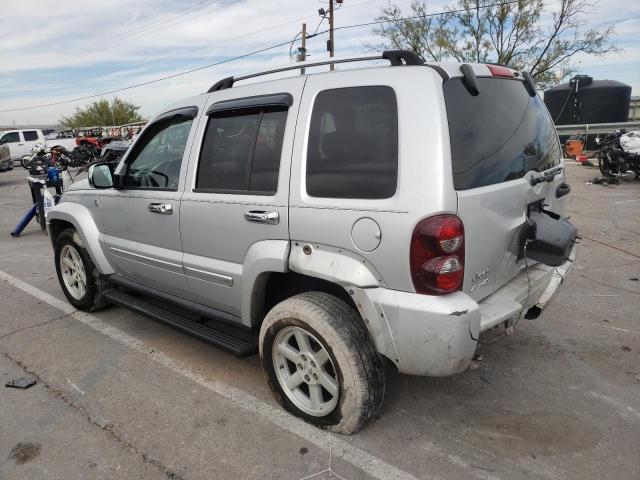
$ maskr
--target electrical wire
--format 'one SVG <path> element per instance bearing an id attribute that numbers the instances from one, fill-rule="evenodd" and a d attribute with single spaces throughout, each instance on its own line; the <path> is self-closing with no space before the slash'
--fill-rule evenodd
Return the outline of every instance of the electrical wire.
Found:
<path id="1" fill-rule="evenodd" d="M 2 113 L 48 107 L 90 99 L 112 94 L 151 84 L 185 75 L 230 62 L 268 51 L 289 44 L 289 40 L 271 46 L 256 50 L 220 61 L 195 68 L 174 74 L 135 84 L 108 91 L 76 98 L 46 104 L 10 109 L 0 110 L 0 113 Z"/>
<path id="2" fill-rule="evenodd" d="M 574 83 L 577 87 L 577 81 L 575 82 L 570 82 L 571 86 L 570 90 L 561 109 L 556 118 L 555 118 L 553 123 L 556 124 L 560 118 L 564 111 L 573 93 L 574 87 Z"/>
<path id="3" fill-rule="evenodd" d="M 85 47 L 65 53 L 65 55 L 53 57 L 38 64 L 39 68 L 53 63 L 62 61 L 66 58 L 72 55 L 74 59 L 81 58 L 88 55 L 92 55 L 108 49 L 114 46 L 122 44 L 132 38 L 136 38 L 141 37 L 167 29 L 176 25 L 193 19 L 208 13 L 203 11 L 201 14 L 175 21 L 172 20 L 195 12 L 211 5 L 218 0 L 207 0 L 165 16 L 161 17 L 136 28 L 135 31 L 121 33 L 112 37 L 106 42 L 93 46 Z M 156 28 L 160 25 L 172 21 L 169 25 Z M 230 4 L 225 7 L 234 5 Z"/>
<path id="4" fill-rule="evenodd" d="M 120 92 L 160 82 L 166 80 L 182 76 L 223 64 L 275 49 L 290 44 L 292 40 L 290 40 L 249 52 L 220 61 L 151 80 L 107 91 L 66 100 L 44 104 L 34 105 L 0 110 L 0 113 L 5 113 L 49 107 L 95 98 Z M 343 30 L 399 21 L 431 17 L 453 13 L 458 13 L 466 11 L 465 9 L 459 9 L 436 12 L 428 14 L 406 17 L 390 20 L 380 20 L 356 24 L 347 25 L 334 28 L 334 31 L 339 30 Z M 482 6 L 482 8 L 489 8 L 502 5 L 517 3 L 520 0 L 511 0 L 507 2 L 501 2 Z M 324 34 L 329 32 L 329 29 L 306 36 L 307 39 Z"/>

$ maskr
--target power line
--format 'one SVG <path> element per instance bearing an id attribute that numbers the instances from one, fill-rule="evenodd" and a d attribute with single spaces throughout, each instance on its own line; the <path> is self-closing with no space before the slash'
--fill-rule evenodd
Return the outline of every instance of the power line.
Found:
<path id="1" fill-rule="evenodd" d="M 77 98 L 51 103 L 11 109 L 0 110 L 0 113 L 3 113 L 41 108 L 53 106 L 80 101 L 112 94 L 151 84 L 196 72 L 202 70 L 240 59 L 277 48 L 289 44 L 289 39 L 287 41 L 240 55 L 217 62 L 174 74 L 112 90 Z"/>
<path id="2" fill-rule="evenodd" d="M 274 25 L 256 30 L 216 43 L 188 49 L 169 55 L 135 64 L 136 68 L 157 62 L 185 55 L 186 54 L 205 49 L 220 46 L 239 39 L 269 30 L 295 22 L 300 21 L 317 16 L 315 14 L 293 19 Z M 382 0 L 365 0 L 360 2 L 350 4 L 345 8 L 350 8 L 370 3 L 376 2 Z M 104 73 L 104 75 L 109 75 L 128 71 L 128 69 L 117 70 Z M 327 17 L 323 17 L 314 31 L 317 33 L 322 21 Z M 178 23 L 196 18 L 203 14 L 201 14 L 186 19 Z M 66 88 L 80 83 L 76 83 L 64 85 Z M 97 50 L 93 50 L 89 53 L 93 54 Z M 84 55 L 74 57 L 77 58 Z M 212 1 L 208 0 L 209 4 Z M 41 67 L 43 63 L 38 66 Z M 207 12 L 202 13 L 206 14 Z"/>
<path id="3" fill-rule="evenodd" d="M 169 25 L 158 27 L 158 26 L 183 16 L 188 15 L 209 6 L 217 0 L 205 0 L 205 1 L 151 21 L 138 27 L 132 31 L 126 31 L 114 36 L 106 42 L 93 46 L 83 47 L 79 49 L 68 52 L 64 55 L 51 58 L 39 64 L 40 67 L 48 65 L 52 63 L 62 61 L 71 54 L 76 59 L 103 51 L 117 45 L 121 45 L 132 38 L 142 37 L 171 27 L 175 25 L 199 17 L 209 12 L 203 12 L 197 15 L 173 22 Z M 228 7 L 233 4 L 225 6 Z"/>
<path id="4" fill-rule="evenodd" d="M 95 98 L 132 89 L 189 74 L 202 70 L 271 50 L 290 44 L 291 40 L 287 41 L 243 54 L 220 61 L 155 79 L 99 93 L 52 103 L 28 106 L 24 107 L 0 110 L 0 113 L 28 110 L 53 106 Z M 456 10 L 451 10 L 389 20 L 380 20 L 369 22 L 338 27 L 334 30 L 342 30 L 398 21 L 425 18 L 453 13 L 458 13 L 466 11 L 465 9 L 460 9 Z M 495 6 L 517 3 L 520 0 L 512 0 L 505 2 L 501 2 L 482 6 L 482 8 L 489 8 Z M 307 36 L 307 39 L 330 32 L 329 29 Z"/>

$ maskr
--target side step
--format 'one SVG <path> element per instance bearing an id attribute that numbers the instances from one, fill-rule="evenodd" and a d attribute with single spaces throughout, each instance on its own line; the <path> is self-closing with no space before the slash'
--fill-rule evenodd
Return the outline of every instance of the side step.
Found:
<path id="1" fill-rule="evenodd" d="M 225 331 L 209 326 L 216 321 L 211 321 L 205 325 L 171 312 L 146 300 L 141 297 L 132 295 L 120 290 L 115 289 L 105 292 L 104 296 L 110 303 L 124 307 L 194 336 L 233 354 L 240 359 L 257 353 L 258 349 L 257 337 L 240 330 L 231 333 L 228 326 L 221 326 Z"/>

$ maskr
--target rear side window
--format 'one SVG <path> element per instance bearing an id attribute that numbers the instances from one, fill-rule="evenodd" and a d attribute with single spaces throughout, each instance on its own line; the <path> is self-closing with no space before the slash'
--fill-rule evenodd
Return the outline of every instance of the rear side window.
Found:
<path id="1" fill-rule="evenodd" d="M 220 114 L 210 117 L 203 143 L 196 183 L 196 191 L 203 191 L 268 194 L 273 195 L 277 192 L 280 161 L 284 131 L 286 123 L 287 110 L 268 111 L 259 110 L 228 114 Z"/>
<path id="2" fill-rule="evenodd" d="M 557 134 L 544 103 L 538 95 L 530 97 L 520 80 L 489 78 L 477 78 L 480 93 L 476 96 L 471 96 L 459 78 L 448 80 L 443 85 L 449 127 L 454 183 L 456 189 L 461 190 L 490 185 L 521 178 L 530 170 L 543 171 L 559 164 L 561 156 Z"/>
<path id="3" fill-rule="evenodd" d="M 382 199 L 392 197 L 396 191 L 398 170 L 398 118 L 396 97 L 392 88 L 385 86 L 365 86 L 326 90 L 319 93 L 314 104 L 309 133 L 306 180 L 307 193 L 314 197 L 372 199 Z"/>
<path id="4" fill-rule="evenodd" d="M 37 141 L 38 139 L 38 133 L 35 131 L 23 131 L 23 133 L 25 141 Z"/>

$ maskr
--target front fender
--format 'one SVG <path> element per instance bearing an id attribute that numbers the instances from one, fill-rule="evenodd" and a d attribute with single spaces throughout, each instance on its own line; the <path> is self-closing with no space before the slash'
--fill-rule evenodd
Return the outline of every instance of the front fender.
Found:
<path id="1" fill-rule="evenodd" d="M 52 227 L 56 221 L 63 221 L 72 224 L 82 239 L 84 244 L 96 267 L 101 274 L 106 275 L 113 274 L 114 270 L 109 263 L 102 250 L 99 243 L 99 237 L 100 233 L 90 212 L 84 205 L 77 203 L 68 201 L 60 203 L 49 212 L 47 216 L 47 223 L 49 234 L 53 244 L 55 240 L 52 231 Z"/>

